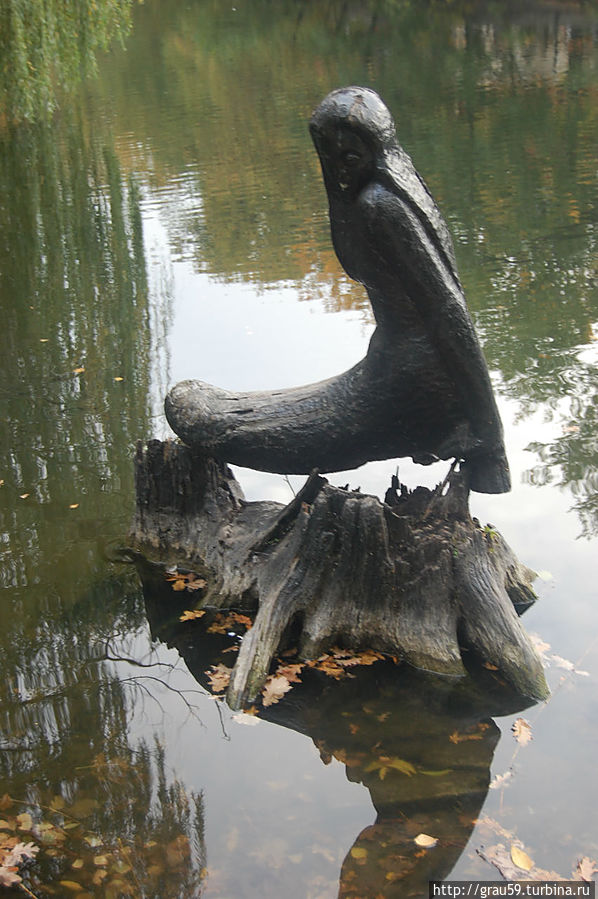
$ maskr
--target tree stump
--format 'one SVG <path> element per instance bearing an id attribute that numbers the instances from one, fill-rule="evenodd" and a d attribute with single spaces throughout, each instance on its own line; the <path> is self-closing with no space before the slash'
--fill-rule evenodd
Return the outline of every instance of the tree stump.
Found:
<path id="1" fill-rule="evenodd" d="M 434 492 L 420 486 L 411 492 L 394 480 L 383 502 L 373 496 L 332 486 L 315 471 L 289 504 L 245 501 L 240 487 L 228 466 L 176 442 L 151 441 L 146 449 L 139 444 L 136 459 L 137 509 L 130 536 L 133 547 L 147 556 L 186 564 L 205 579 L 206 585 L 198 599 L 197 608 L 230 608 L 255 614 L 254 625 L 243 638 L 226 698 L 233 708 L 241 708 L 258 694 L 277 653 L 292 645 L 303 659 L 314 659 L 335 644 L 352 650 L 374 649 L 418 667 L 451 676 L 461 676 L 474 661 L 491 669 L 522 696 L 536 701 L 548 695 L 541 662 L 516 613 L 534 602 L 533 572 L 520 563 L 497 531 L 483 527 L 469 516 L 467 479 L 456 470 Z"/>

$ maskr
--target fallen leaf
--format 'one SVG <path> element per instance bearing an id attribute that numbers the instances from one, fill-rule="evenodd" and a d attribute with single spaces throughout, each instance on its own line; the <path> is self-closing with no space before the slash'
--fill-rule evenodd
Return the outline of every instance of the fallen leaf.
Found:
<path id="1" fill-rule="evenodd" d="M 433 848 L 437 845 L 438 839 L 423 833 L 421 833 L 414 838 L 415 844 L 419 847 L 428 849 Z"/>
<path id="2" fill-rule="evenodd" d="M 79 892 L 83 891 L 83 887 L 78 883 L 73 881 L 67 880 L 62 880 L 58 883 L 66 889 L 73 892 Z"/>
<path id="3" fill-rule="evenodd" d="M 81 858 L 79 858 L 74 861 L 73 862 L 71 866 L 74 869 L 79 869 L 83 868 L 84 864 L 84 860 Z"/>
<path id="4" fill-rule="evenodd" d="M 211 666 L 211 670 L 206 671 L 212 691 L 217 693 L 223 691 L 228 687 L 232 670 L 221 663 L 220 664 Z"/>
<path id="5" fill-rule="evenodd" d="M 188 621 L 198 619 L 205 615 L 205 610 L 185 610 L 181 616 L 179 616 L 179 621 Z"/>
<path id="6" fill-rule="evenodd" d="M 73 375 L 74 374 L 80 374 L 85 372 L 85 368 L 83 367 L 79 367 L 72 370 Z"/>
<path id="7" fill-rule="evenodd" d="M 488 670 L 494 671 L 498 671 L 499 670 L 498 666 L 495 665 L 487 661 L 483 663 L 483 667 L 487 669 Z"/>
<path id="8" fill-rule="evenodd" d="M 10 867 L 21 864 L 24 859 L 33 859 L 39 851 L 39 847 L 32 842 L 25 843 L 21 842 L 17 842 L 10 850 L 3 863 L 5 866 Z"/>
<path id="9" fill-rule="evenodd" d="M 17 872 L 17 868 L 13 866 L 7 867 L 0 865 L 0 886 L 4 886 L 8 887 L 20 883 L 22 879 Z"/>
<path id="10" fill-rule="evenodd" d="M 533 738 L 531 726 L 527 720 L 519 716 L 513 724 L 511 729 L 518 743 L 524 746 L 528 744 Z"/>
<path id="11" fill-rule="evenodd" d="M 254 726 L 260 723 L 260 719 L 254 715 L 241 712 L 236 714 L 232 715 L 232 720 L 240 724 L 250 726 Z"/>
<path id="12" fill-rule="evenodd" d="M 19 495 L 21 499 L 25 499 L 29 497 L 30 495 L 30 493 L 25 493 L 20 495 Z"/>
<path id="13" fill-rule="evenodd" d="M 267 678 L 262 691 L 262 702 L 264 706 L 269 706 L 277 702 L 291 689 L 291 685 L 286 677 L 282 675 L 272 675 Z"/>
<path id="14" fill-rule="evenodd" d="M 97 848 L 103 844 L 103 840 L 99 836 L 92 834 L 87 834 L 84 836 L 84 840 L 90 848 Z"/>
<path id="15" fill-rule="evenodd" d="M 512 844 L 510 848 L 510 855 L 513 862 L 517 867 L 529 872 L 534 866 L 533 860 L 529 857 L 525 851 L 515 844 Z"/>
<path id="16" fill-rule="evenodd" d="M 511 771 L 508 771 L 503 774 L 495 776 L 490 783 L 489 786 L 490 789 L 497 789 L 502 788 L 509 785 L 509 782 L 513 775 Z"/>
<path id="17" fill-rule="evenodd" d="M 103 867 L 107 866 L 109 861 L 108 856 L 104 855 L 98 855 L 93 858 L 94 864 L 98 867 Z"/>
<path id="18" fill-rule="evenodd" d="M 462 734 L 455 730 L 449 737 L 450 742 L 457 744 L 467 741 L 471 741 L 482 740 L 484 736 L 480 733 Z"/>
<path id="19" fill-rule="evenodd" d="M 33 827 L 33 821 L 32 816 L 28 813 L 21 813 L 16 816 L 16 820 L 18 828 L 25 831 L 31 831 Z"/>
<path id="20" fill-rule="evenodd" d="M 305 663 L 291 663 L 293 664 L 280 665 L 276 671 L 276 675 L 280 675 L 286 678 L 291 683 L 300 683 L 301 681 L 300 673 L 305 666 Z"/>
<path id="21" fill-rule="evenodd" d="M 120 376 L 117 376 L 113 378 L 115 382 L 120 382 L 124 381 L 124 378 Z"/>
<path id="22" fill-rule="evenodd" d="M 550 655 L 550 660 L 558 667 L 568 671 L 575 671 L 574 664 L 568 660 L 558 655 Z"/>
<path id="23" fill-rule="evenodd" d="M 583 857 L 577 861 L 576 869 L 573 873 L 574 878 L 592 882 L 594 874 L 598 873 L 598 866 L 596 862 L 588 857 Z"/>
<path id="24" fill-rule="evenodd" d="M 234 612 L 230 612 L 226 614 L 217 613 L 212 623 L 207 629 L 207 633 L 214 633 L 225 634 L 234 630 L 236 625 L 242 625 L 247 631 L 254 625 L 252 620 L 249 616 Z"/>
<path id="25" fill-rule="evenodd" d="M 76 509 L 79 507 L 79 503 L 74 503 L 69 505 L 69 509 L 72 510 Z"/>
<path id="26" fill-rule="evenodd" d="M 350 853 L 351 856 L 356 859 L 362 859 L 366 858 L 368 854 L 368 849 L 361 847 L 355 847 L 355 846 L 351 848 Z"/>

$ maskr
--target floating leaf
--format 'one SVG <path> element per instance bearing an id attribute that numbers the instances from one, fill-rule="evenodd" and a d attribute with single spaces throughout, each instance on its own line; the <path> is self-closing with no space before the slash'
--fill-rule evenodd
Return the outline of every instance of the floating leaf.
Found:
<path id="1" fill-rule="evenodd" d="M 489 789 L 497 789 L 502 788 L 508 785 L 510 780 L 513 776 L 511 771 L 508 771 L 503 774 L 495 776 L 489 785 Z"/>
<path id="2" fill-rule="evenodd" d="M 4 860 L 4 864 L 8 867 L 21 864 L 24 859 L 33 859 L 39 851 L 39 847 L 32 842 L 25 843 L 19 842 L 13 846 L 8 855 Z"/>
<path id="3" fill-rule="evenodd" d="M 93 858 L 94 865 L 98 867 L 104 867 L 108 865 L 109 861 L 108 856 L 104 855 L 98 855 Z"/>
<path id="4" fill-rule="evenodd" d="M 527 720 L 519 716 L 513 724 L 511 729 L 518 743 L 524 746 L 528 744 L 533 738 L 531 726 Z"/>
<path id="5" fill-rule="evenodd" d="M 293 664 L 281 665 L 277 668 L 276 673 L 278 675 L 284 676 L 290 683 L 297 683 L 301 682 L 300 673 L 305 666 L 304 663 L 291 663 Z"/>
<path id="6" fill-rule="evenodd" d="M 272 675 L 267 678 L 262 691 L 262 702 L 265 707 L 269 706 L 280 701 L 281 698 L 291 689 L 291 685 L 286 677 L 282 675 Z"/>
<path id="7" fill-rule="evenodd" d="M 72 373 L 75 374 L 80 374 L 85 372 L 85 367 L 77 367 L 79 368 L 75 368 Z"/>
<path id="8" fill-rule="evenodd" d="M 483 735 L 480 733 L 474 733 L 462 734 L 455 730 L 449 737 L 450 742 L 457 744 L 467 741 L 474 741 L 483 739 Z"/>
<path id="9" fill-rule="evenodd" d="M 211 666 L 211 670 L 206 671 L 212 691 L 217 693 L 223 691 L 228 687 L 232 670 L 221 663 L 220 664 Z"/>
<path id="10" fill-rule="evenodd" d="M 27 831 L 31 831 L 33 827 L 33 821 L 32 816 L 28 813 L 21 813 L 16 816 L 17 825 L 19 829 Z"/>
<path id="11" fill-rule="evenodd" d="M 598 873 L 598 866 L 596 862 L 588 857 L 583 857 L 577 861 L 576 869 L 574 873 L 575 878 L 587 881 L 592 881 L 594 874 Z"/>
<path id="12" fill-rule="evenodd" d="M 423 775 L 435 777 L 440 777 L 445 776 L 452 773 L 452 769 L 429 770 L 423 769 L 419 769 L 418 773 Z"/>
<path id="13" fill-rule="evenodd" d="M 530 871 L 534 866 L 533 860 L 529 857 L 525 851 L 515 844 L 512 844 L 510 848 L 510 855 L 513 862 L 516 866 L 526 871 Z"/>
<path id="14" fill-rule="evenodd" d="M 368 854 L 368 849 L 361 847 L 357 847 L 353 846 L 350 851 L 351 856 L 356 859 L 365 859 Z"/>
<path id="15" fill-rule="evenodd" d="M 78 883 L 73 881 L 67 880 L 62 880 L 58 883 L 66 889 L 73 892 L 81 892 L 84 888 Z"/>
<path id="16" fill-rule="evenodd" d="M 435 847 L 438 843 L 438 839 L 423 833 L 421 833 L 414 838 L 415 845 L 421 848 L 430 849 Z"/>
<path id="17" fill-rule="evenodd" d="M 8 887 L 20 883 L 22 879 L 18 874 L 16 866 L 6 866 L 0 865 L 0 886 L 4 886 Z"/>
<path id="18" fill-rule="evenodd" d="M 98 836 L 90 833 L 85 835 L 84 839 L 90 848 L 97 848 L 103 844 L 103 840 Z"/>
<path id="19" fill-rule="evenodd" d="M 72 510 L 79 508 L 79 503 L 74 503 L 69 505 L 69 509 Z"/>
<path id="20" fill-rule="evenodd" d="M 232 715 L 232 720 L 238 723 L 243 725 L 254 726 L 260 723 L 260 719 L 253 715 L 247 714 L 242 712 Z"/>
<path id="21" fill-rule="evenodd" d="M 79 858 L 74 860 L 71 866 L 72 868 L 77 870 L 83 868 L 84 864 L 84 860 L 81 858 Z"/>
<path id="22" fill-rule="evenodd" d="M 185 610 L 181 616 L 179 616 L 179 621 L 188 621 L 198 619 L 205 615 L 205 610 Z"/>

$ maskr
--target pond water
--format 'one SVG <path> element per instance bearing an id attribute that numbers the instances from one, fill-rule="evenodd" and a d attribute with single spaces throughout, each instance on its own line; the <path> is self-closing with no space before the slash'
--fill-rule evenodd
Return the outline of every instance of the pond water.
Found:
<path id="1" fill-rule="evenodd" d="M 96 25 L 123 30 L 122 39 L 97 56 L 97 71 L 78 86 L 55 72 L 39 86 L 40 62 L 11 67 L 21 92 L 0 106 L 0 300 L 2 307 L 0 386 L 0 664 L 0 839 L 33 841 L 42 849 L 19 870 L 33 895 L 120 897 L 360 897 L 427 895 L 428 878 L 500 878 L 487 859 L 498 845 L 523 847 L 537 868 L 569 879 L 582 858 L 597 860 L 598 668 L 598 377 L 598 10 L 595 4 L 508 4 L 234 0 L 235 6 L 209 0 L 148 0 L 132 8 L 132 22 Z M 134 513 L 133 457 L 136 440 L 168 434 L 161 405 L 168 385 L 190 376 L 235 389 L 281 388 L 333 375 L 363 357 L 374 324 L 366 296 L 340 269 L 330 244 L 325 191 L 306 127 L 310 111 L 334 86 L 365 83 L 380 92 L 395 116 L 400 140 L 431 188 L 453 234 L 460 273 L 498 394 L 514 485 L 508 496 L 472 495 L 472 512 L 499 529 L 523 561 L 539 572 L 538 601 L 523 621 L 543 643 L 552 695 L 547 703 L 524 710 L 466 702 L 452 683 L 404 671 L 399 678 L 379 662 L 353 681 L 303 683 L 261 717 L 234 714 L 206 689 L 209 659 L 188 625 L 167 638 L 158 608 L 146 605 L 135 569 L 112 560 Z M 246 497 L 289 500 L 301 479 L 237 470 Z M 398 462 L 391 460 L 329 478 L 381 496 Z M 400 460 L 401 478 L 411 487 L 443 478 L 447 465 L 425 469 Z M 524 715 L 534 739 L 518 743 L 511 727 Z M 439 840 L 434 849 L 421 848 L 413 839 L 423 832 Z M 34 118 L 37 97 L 55 113 Z"/>

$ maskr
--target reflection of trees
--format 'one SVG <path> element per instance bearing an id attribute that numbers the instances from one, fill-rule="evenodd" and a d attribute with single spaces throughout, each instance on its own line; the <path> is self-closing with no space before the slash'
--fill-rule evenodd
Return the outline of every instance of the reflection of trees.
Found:
<path id="1" fill-rule="evenodd" d="M 55 0 L 4 0 L 0 6 L 0 54 L 2 61 L 0 68 L 0 120 L 4 116 L 13 121 L 36 119 L 51 112 L 56 106 L 58 89 L 70 89 L 86 75 L 95 70 L 95 51 L 107 48 L 114 37 L 124 38 L 130 24 L 130 8 L 132 0 L 70 0 L 66 3 Z"/>
<path id="2" fill-rule="evenodd" d="M 82 773 L 99 757 L 124 759 L 133 764 L 125 736 L 132 711 L 126 690 L 102 660 L 102 642 L 117 630 L 128 630 L 139 622 L 136 586 L 124 575 L 108 573 L 97 544 L 124 532 L 130 515 L 123 498 L 132 495 L 132 447 L 138 436 L 147 433 L 149 368 L 147 287 L 138 196 L 134 182 L 124 183 L 110 140 L 84 124 L 76 108 L 50 124 L 7 127 L 0 133 L 0 190 L 4 224 L 0 240 L 0 301 L 2 308 L 0 391 L 3 413 L 0 422 L 0 581 L 4 595 L 0 608 L 2 737 L 0 760 L 3 779 L 14 796 L 35 805 L 57 794 L 69 805 L 82 795 L 89 797 L 94 784 Z M 111 838 L 130 837 L 141 819 L 150 821 L 149 796 L 116 800 L 116 793 L 86 826 L 102 829 Z M 146 793 L 151 790 L 146 757 Z"/>
<path id="3" fill-rule="evenodd" d="M 22 799 L 12 790 L 12 797 L 3 796 L 2 809 L 5 829 L 13 829 L 18 821 L 20 836 L 40 847 L 36 862 L 24 876 L 35 894 L 68 890 L 89 890 L 108 899 L 133 896 L 143 899 L 197 899 L 201 894 L 206 861 L 203 796 L 188 793 L 179 781 L 168 782 L 163 748 L 157 742 L 153 752 L 143 741 L 133 750 L 116 730 L 105 737 L 103 749 L 88 757 L 71 775 L 59 780 L 30 784 Z M 118 683 L 111 684 L 118 693 Z"/>
<path id="4" fill-rule="evenodd" d="M 133 184 L 124 186 L 112 149 L 86 136 L 81 121 L 74 115 L 63 120 L 62 133 L 46 125 L 4 133 L 0 148 L 0 177 L 5 228 L 0 246 L 0 299 L 3 309 L 0 349 L 3 361 L 0 383 L 4 414 L 0 426 L 0 448 L 6 508 L 3 525 L 10 533 L 4 541 L 0 578 L 6 586 L 36 585 L 46 573 L 51 584 L 62 574 L 70 597 L 81 593 L 78 577 L 89 567 L 88 550 L 69 551 L 68 571 L 56 572 L 56 546 L 69 547 L 79 533 L 93 538 L 124 512 L 119 494 L 133 484 L 129 455 L 131 444 L 147 429 L 148 353 L 146 277 L 137 193 Z"/>

